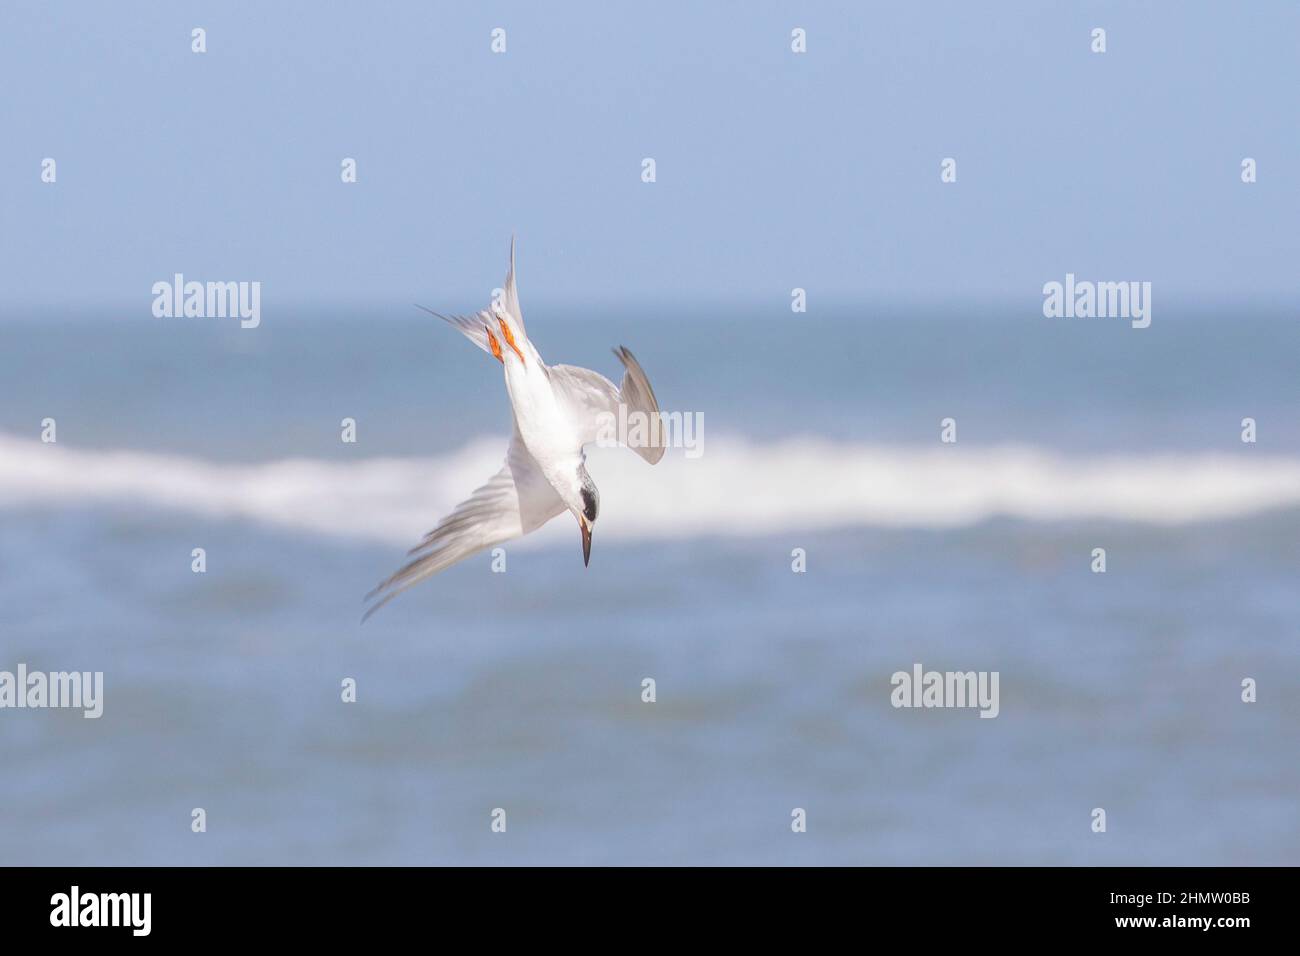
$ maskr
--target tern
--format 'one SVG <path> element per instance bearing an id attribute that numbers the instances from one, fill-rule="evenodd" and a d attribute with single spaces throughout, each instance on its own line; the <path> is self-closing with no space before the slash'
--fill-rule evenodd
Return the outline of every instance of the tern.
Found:
<path id="1" fill-rule="evenodd" d="M 589 565 L 593 528 L 599 513 L 599 492 L 586 467 L 585 447 L 595 441 L 604 415 L 640 414 L 646 440 L 629 446 L 651 465 L 661 460 L 665 449 L 664 432 L 657 402 L 646 374 L 632 353 L 622 346 L 612 350 L 625 368 L 620 387 L 596 371 L 571 365 L 547 366 L 526 332 L 517 292 L 514 242 L 512 238 L 509 269 L 501 296 L 472 316 L 447 316 L 424 309 L 460 330 L 472 342 L 501 363 L 512 410 L 513 432 L 502 469 L 447 515 L 407 554 L 410 560 L 368 594 L 365 601 L 378 600 L 364 613 L 363 621 L 409 587 L 485 549 L 532 532 L 566 510 L 575 516 L 581 535 L 584 566 Z"/>

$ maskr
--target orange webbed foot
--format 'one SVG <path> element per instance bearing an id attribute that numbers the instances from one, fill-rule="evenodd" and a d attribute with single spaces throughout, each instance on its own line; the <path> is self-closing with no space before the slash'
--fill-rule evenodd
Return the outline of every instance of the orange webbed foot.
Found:
<path id="1" fill-rule="evenodd" d="M 519 357 L 522 364 L 526 364 L 522 353 L 518 347 L 511 331 L 509 327 L 501 317 L 497 315 L 497 320 L 501 329 L 504 338 L 507 344 L 515 353 Z"/>

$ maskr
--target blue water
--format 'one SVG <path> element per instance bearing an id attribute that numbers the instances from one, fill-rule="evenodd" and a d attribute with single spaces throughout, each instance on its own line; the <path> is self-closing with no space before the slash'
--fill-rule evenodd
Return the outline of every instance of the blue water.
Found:
<path id="1" fill-rule="evenodd" d="M 525 303 L 531 331 L 547 361 L 584 365 L 613 375 L 619 367 L 609 349 L 627 344 L 651 374 L 656 393 L 672 408 L 705 411 L 710 431 L 766 438 L 810 433 L 846 440 L 926 444 L 936 440 L 942 417 L 957 418 L 960 440 L 983 445 L 1014 441 L 1077 452 L 1239 449 L 1240 420 L 1250 415 L 1260 423 L 1260 451 L 1300 453 L 1299 324 L 1292 315 L 1169 308 L 1142 331 L 1119 319 L 1046 320 L 1036 299 L 1000 308 L 963 306 L 937 313 L 881 306 L 793 316 L 788 310 L 534 311 Z M 246 331 L 233 321 L 140 318 L 140 309 L 105 310 L 101 318 L 44 316 L 5 325 L 0 353 L 0 432 L 35 436 L 42 418 L 53 415 L 78 447 L 154 449 L 224 460 L 259 461 L 294 455 L 350 459 L 357 450 L 338 441 L 338 421 L 351 415 L 363 426 L 361 450 L 370 455 L 414 455 L 454 447 L 487 430 L 509 433 L 508 406 L 481 356 L 433 318 L 400 304 L 363 310 L 288 311 Z"/>
<path id="2" fill-rule="evenodd" d="M 214 863 L 843 863 L 1294 864 L 1300 857 L 1296 624 L 1300 513 L 1293 509 L 1163 526 L 1116 521 L 990 519 L 949 529 L 860 527 L 628 539 L 598 537 L 590 568 L 582 568 L 576 532 L 534 549 L 510 549 L 507 574 L 493 574 L 484 555 L 422 584 L 359 627 L 360 596 L 400 558 L 401 547 L 168 508 L 150 500 L 0 500 L 0 668 L 104 670 L 104 717 L 54 710 L 0 710 L 0 862 L 53 864 Z M 1295 325 L 1277 316 L 1158 315 L 1151 329 L 1045 320 L 1031 308 L 952 317 L 852 310 L 816 318 L 772 315 L 527 315 L 545 357 L 614 372 L 613 343 L 636 350 L 664 407 L 704 411 L 710 433 L 767 441 L 798 435 L 900 446 L 937 444 L 939 418 L 957 418 L 962 449 L 1013 441 L 1078 457 L 1161 452 L 1300 455 Z M 0 352 L 0 433 L 36 438 L 42 417 L 56 417 L 60 445 L 98 452 L 151 451 L 214 462 L 442 455 L 509 422 L 496 366 L 440 325 L 396 309 L 355 316 L 298 314 L 247 332 L 209 320 L 8 323 Z M 998 670 L 1001 715 L 891 708 L 889 675 L 917 662 L 932 670 Z M 1257 449 L 1239 442 L 1241 418 L 1261 423 Z M 358 446 L 338 441 L 343 416 L 359 420 Z M 190 573 L 194 543 L 207 548 L 208 573 Z M 1089 552 L 1107 547 L 1107 574 L 1089 572 Z M 1258 703 L 1240 701 L 1242 678 L 1259 681 Z M 1092 808 L 1107 809 L 1107 833 L 1090 832 Z M 342 678 L 356 678 L 358 702 L 340 702 Z M 807 810 L 807 833 L 790 832 L 792 808 Z M 193 807 L 207 810 L 207 833 L 190 832 Z M 791 573 L 793 547 L 807 550 L 808 572 Z M 507 833 L 490 832 L 491 812 L 506 809 Z M 827 479 L 808 461 L 806 495 Z M 699 488 L 699 496 L 744 495 L 744 488 Z M 642 679 L 656 680 L 657 702 L 641 702 Z"/>

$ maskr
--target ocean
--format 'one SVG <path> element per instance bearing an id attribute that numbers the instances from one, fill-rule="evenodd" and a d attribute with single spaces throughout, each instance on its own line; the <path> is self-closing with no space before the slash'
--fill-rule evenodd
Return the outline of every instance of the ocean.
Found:
<path id="1" fill-rule="evenodd" d="M 1300 329 L 1290 315 L 1159 305 L 1150 329 L 1108 319 L 1046 319 L 1037 301 L 974 308 L 861 307 L 794 313 L 732 305 L 576 311 L 524 302 L 529 333 L 546 360 L 617 372 L 610 346 L 628 345 L 646 369 L 663 409 L 702 417 L 698 457 L 676 447 L 654 468 L 623 449 L 593 449 L 589 465 L 602 497 L 589 568 L 569 515 L 503 550 L 504 574 L 485 552 L 421 584 L 360 625 L 363 596 L 443 514 L 499 468 L 510 426 L 500 367 L 449 328 L 408 306 L 307 309 L 266 304 L 259 329 L 220 319 L 155 319 L 137 310 L 5 316 L 0 343 L 0 669 L 103 672 L 103 716 L 67 709 L 0 709 L 0 861 L 9 864 L 1293 864 L 1300 860 L 1298 577 L 1300 573 Z M 924 670 L 998 673 L 999 710 L 893 707 L 893 674 Z M 342 442 L 343 419 L 355 420 L 356 442 Z"/>

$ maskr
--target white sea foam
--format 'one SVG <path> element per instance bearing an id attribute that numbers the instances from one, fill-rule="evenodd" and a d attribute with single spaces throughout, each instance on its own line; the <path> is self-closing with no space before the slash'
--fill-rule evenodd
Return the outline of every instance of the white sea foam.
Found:
<path id="1" fill-rule="evenodd" d="M 689 461 L 677 450 L 653 468 L 623 449 L 592 449 L 588 465 L 602 492 L 602 539 L 737 535 L 860 526 L 944 528 L 969 525 L 1000 514 L 1030 520 L 1107 519 L 1168 525 L 1236 517 L 1300 505 L 1300 459 L 1242 453 L 1076 456 L 1016 446 L 872 446 L 809 438 L 763 444 L 711 435 L 706 455 Z M 0 435 L 0 509 L 98 504 L 176 510 L 225 520 L 233 518 L 331 536 L 409 545 L 501 466 L 506 438 L 482 439 L 444 456 L 340 461 L 289 459 L 257 464 L 230 464 L 149 452 L 89 450 Z M 544 531 L 570 533 L 567 523 L 556 521 Z"/>

